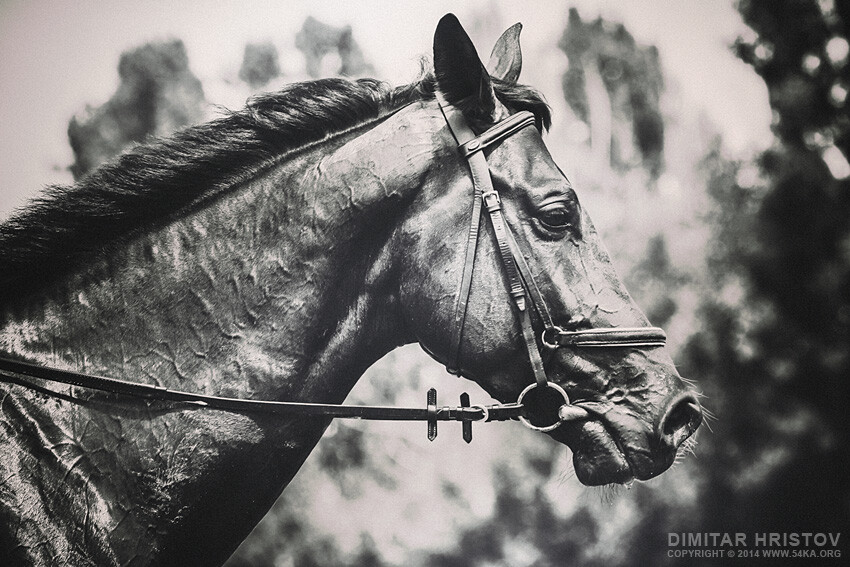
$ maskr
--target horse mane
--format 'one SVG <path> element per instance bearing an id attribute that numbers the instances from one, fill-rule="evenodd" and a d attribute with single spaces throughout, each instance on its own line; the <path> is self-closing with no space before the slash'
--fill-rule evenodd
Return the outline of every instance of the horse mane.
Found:
<path id="1" fill-rule="evenodd" d="M 40 285 L 79 264 L 81 259 L 175 215 L 256 175 L 258 171 L 293 151 L 377 119 L 408 103 L 434 97 L 435 79 L 429 71 L 416 82 L 395 89 L 375 79 L 352 80 L 335 78 L 290 84 L 278 91 L 250 97 L 245 108 L 178 132 L 169 137 L 133 147 L 71 185 L 51 186 L 0 226 L 0 293 L 9 298 L 13 292 L 32 291 L 34 281 Z M 549 108 L 537 92 L 527 87 L 509 85 L 493 80 L 497 95 L 509 108 L 532 110 L 538 118 L 538 127 L 549 128 Z"/>

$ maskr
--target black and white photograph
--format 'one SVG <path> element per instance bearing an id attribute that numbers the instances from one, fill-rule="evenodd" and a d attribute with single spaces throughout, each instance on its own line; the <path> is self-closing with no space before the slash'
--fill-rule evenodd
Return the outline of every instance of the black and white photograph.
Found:
<path id="1" fill-rule="evenodd" d="M 424 0 L 405 2 L 382 0 L 0 0 L 0 567 L 95 566 L 355 567 L 845 566 L 850 554 L 850 394 L 850 0 Z"/>

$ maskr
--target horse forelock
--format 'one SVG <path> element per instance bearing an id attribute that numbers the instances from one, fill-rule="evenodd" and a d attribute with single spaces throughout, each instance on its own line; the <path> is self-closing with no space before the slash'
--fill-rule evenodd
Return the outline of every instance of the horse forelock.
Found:
<path id="1" fill-rule="evenodd" d="M 411 102 L 433 98 L 436 80 L 429 70 L 417 82 L 394 88 L 374 79 L 324 79 L 288 85 L 279 91 L 253 96 L 242 110 L 227 113 L 217 119 L 179 131 L 173 136 L 133 147 L 71 185 L 51 186 L 0 226 L 0 289 L 7 297 L 42 284 L 76 266 L 86 256 L 180 213 L 253 177 L 292 152 L 373 120 Z M 550 120 L 548 106 L 534 89 L 493 81 L 499 100 L 517 110 L 531 110 L 538 117 L 538 127 L 548 127 Z"/>

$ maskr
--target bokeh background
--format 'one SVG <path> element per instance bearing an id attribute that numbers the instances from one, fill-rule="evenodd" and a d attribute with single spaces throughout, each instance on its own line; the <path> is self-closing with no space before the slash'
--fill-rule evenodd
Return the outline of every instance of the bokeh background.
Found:
<path id="1" fill-rule="evenodd" d="M 397 85 L 415 80 L 440 16 L 456 12 L 485 59 L 498 34 L 516 21 L 523 22 L 524 67 L 521 81 L 541 89 L 556 115 L 546 143 L 579 192 L 630 290 L 654 324 L 665 327 L 681 374 L 696 380 L 714 417 L 699 431 L 696 451 L 659 478 L 623 487 L 589 489 L 577 483 L 565 447 L 512 423 L 478 426 L 468 447 L 450 423 L 431 444 L 421 424 L 335 422 L 297 477 L 227 565 L 502 566 L 729 564 L 731 559 L 683 560 L 669 557 L 669 532 L 842 532 L 840 546 L 846 561 L 849 508 L 847 409 L 850 374 L 850 119 L 847 112 L 849 2 L 837 0 L 645 1 L 434 1 L 410 3 L 384 1 L 174 2 L 0 0 L 0 218 L 48 184 L 69 183 L 128 146 L 242 106 L 249 95 L 287 83 L 326 76 L 375 76 Z M 476 386 L 448 375 L 414 345 L 393 352 L 369 369 L 347 401 L 422 406 L 427 388 L 437 387 L 441 403 L 453 404 L 462 390 L 484 404 L 488 396 Z M 740 564 L 778 564 L 752 558 Z"/>

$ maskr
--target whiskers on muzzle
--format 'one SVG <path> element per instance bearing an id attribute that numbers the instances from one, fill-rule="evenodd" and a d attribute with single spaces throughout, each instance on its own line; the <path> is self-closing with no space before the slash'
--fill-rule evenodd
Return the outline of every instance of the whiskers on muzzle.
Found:
<path id="1" fill-rule="evenodd" d="M 676 466 L 684 461 L 687 457 L 692 456 L 696 457 L 696 450 L 698 443 L 696 436 L 692 436 L 687 439 L 679 446 L 671 468 Z"/>

